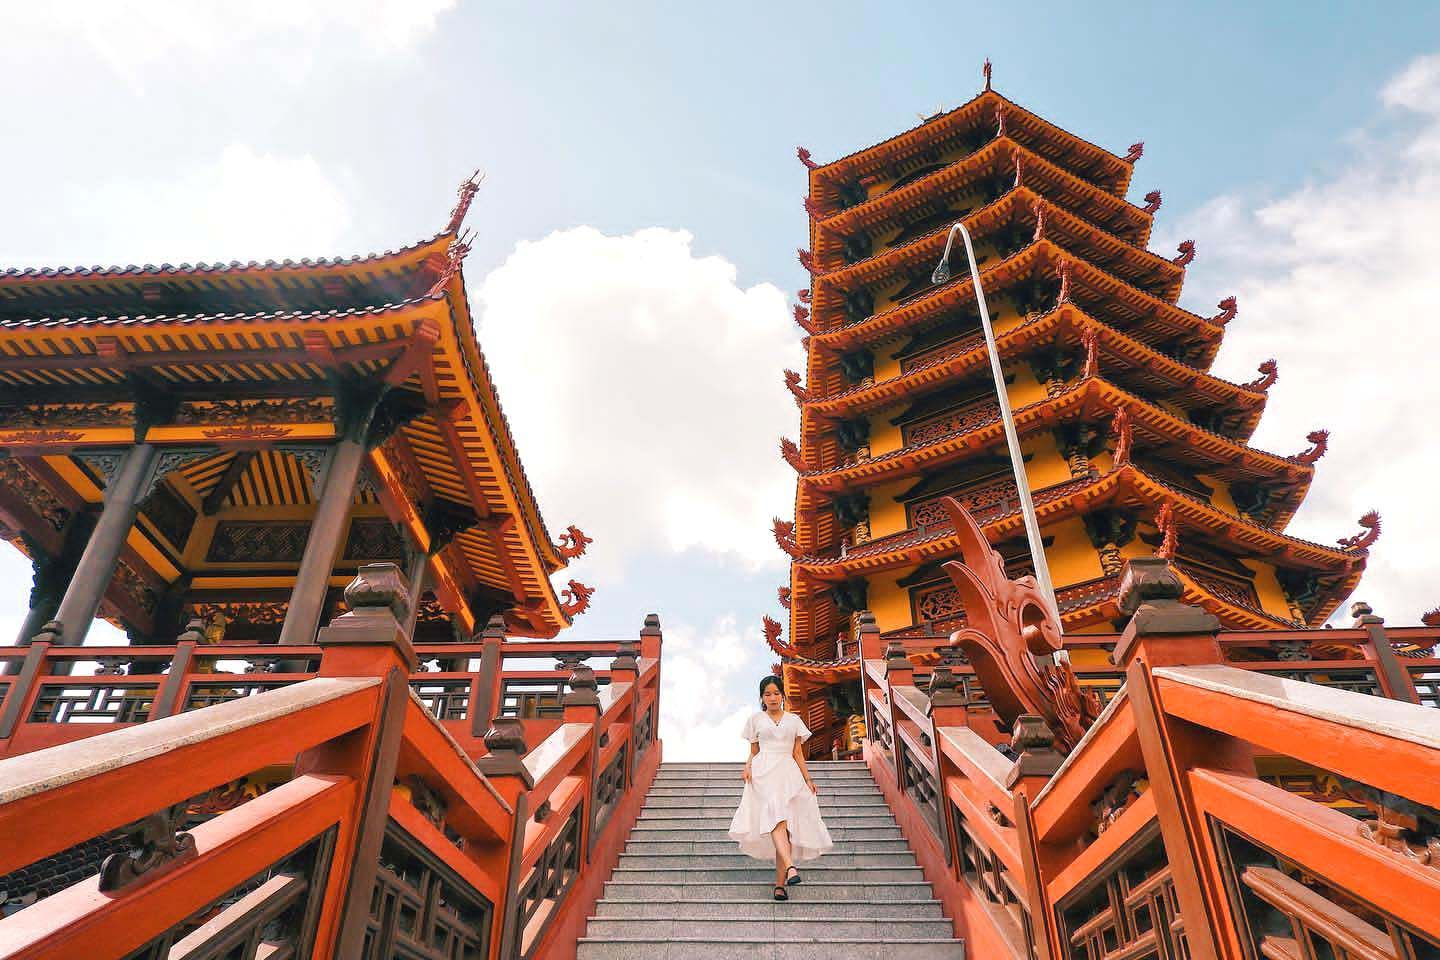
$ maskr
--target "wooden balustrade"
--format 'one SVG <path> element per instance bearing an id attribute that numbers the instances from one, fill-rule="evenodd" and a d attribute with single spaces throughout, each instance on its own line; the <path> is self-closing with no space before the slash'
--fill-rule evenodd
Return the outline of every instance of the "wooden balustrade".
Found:
<path id="1" fill-rule="evenodd" d="M 928 638 L 882 637 L 861 617 L 862 682 L 870 736 L 864 756 L 953 923 L 973 954 L 1027 960 L 1416 960 L 1440 956 L 1440 713 L 1435 712 L 1440 676 L 1436 628 L 1387 628 L 1364 607 L 1355 627 L 1322 631 L 1216 633 L 1197 610 L 1168 599 L 1153 601 L 1122 635 L 1065 638 L 1069 650 L 1104 650 L 1113 662 L 1099 665 L 1091 655 L 1075 670 L 1079 684 L 1102 689 L 1106 707 L 1075 747 L 1063 758 L 1041 718 L 1021 717 L 1005 741 L 963 658 Z"/>
<path id="2" fill-rule="evenodd" d="M 638 641 L 546 642 L 507 639 L 497 618 L 474 643 L 412 646 L 386 600 L 404 587 L 393 566 L 362 569 L 369 586 L 312 646 L 198 645 L 193 635 L 165 647 L 55 648 L 42 643 L 0 656 L 17 663 L 0 695 L 0 897 L 0 957 L 252 958 L 257 957 L 565 957 L 616 859 L 661 757 L 656 735 L 661 638 L 658 620 L 649 617 Z M 506 716 L 506 684 L 517 679 L 559 681 L 559 718 Z"/>

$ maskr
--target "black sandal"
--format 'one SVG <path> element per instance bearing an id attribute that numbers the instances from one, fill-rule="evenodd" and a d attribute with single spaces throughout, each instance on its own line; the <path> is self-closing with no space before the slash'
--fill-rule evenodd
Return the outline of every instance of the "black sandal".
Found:
<path id="1" fill-rule="evenodd" d="M 786 881 L 786 885 L 795 885 L 802 882 L 802 878 L 798 869 L 793 864 L 786 869 L 787 876 Z M 790 871 L 794 871 L 794 877 L 788 875 Z"/>
<path id="2" fill-rule="evenodd" d="M 773 899 L 776 901 L 788 901 L 788 893 L 783 885 L 775 885 L 774 890 Z"/>

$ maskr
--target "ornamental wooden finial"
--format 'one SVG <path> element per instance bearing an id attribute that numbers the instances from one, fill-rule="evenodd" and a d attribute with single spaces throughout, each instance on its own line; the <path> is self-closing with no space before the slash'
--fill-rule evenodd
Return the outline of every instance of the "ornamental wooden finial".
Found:
<path id="1" fill-rule="evenodd" d="M 768 615 L 762 615 L 762 630 L 768 646 L 775 652 L 783 658 L 790 659 L 796 656 L 797 652 L 793 645 L 780 640 L 782 625 L 776 620 Z"/>
<path id="2" fill-rule="evenodd" d="M 804 472 L 806 466 L 802 458 L 800 449 L 796 443 L 788 438 L 782 436 L 779 441 L 780 451 L 783 459 L 797 472 Z"/>
<path id="3" fill-rule="evenodd" d="M 1155 522 L 1156 526 L 1162 538 L 1155 555 L 1166 560 L 1174 560 L 1178 550 L 1178 526 L 1171 503 L 1164 503 L 1156 515 Z"/>
<path id="4" fill-rule="evenodd" d="M 1423 625 L 1431 627 L 1440 627 L 1440 607 L 1437 607 L 1422 615 L 1421 620 Z"/>
<path id="5" fill-rule="evenodd" d="M 1018 189 L 1023 186 L 1023 175 L 1024 169 L 1023 154 L 1017 151 L 1014 156 L 1013 167 L 1014 165 L 1014 182 L 1013 186 Z"/>
<path id="6" fill-rule="evenodd" d="M 992 547 L 970 514 L 951 496 L 940 501 L 952 522 L 963 562 L 949 561 L 942 566 L 960 595 L 968 625 L 952 635 L 952 643 L 960 647 L 967 656 L 1003 728 L 1010 729 L 1023 715 L 1036 714 L 1044 718 L 1064 751 L 1072 749 L 1102 710 L 1098 696 L 1080 687 L 1067 663 L 1043 663 L 1062 648 L 1061 629 L 1032 575 L 1008 580 L 1001 556 Z"/>
<path id="7" fill-rule="evenodd" d="M 1046 205 L 1042 199 L 1037 198 L 1032 205 L 1032 211 L 1035 217 L 1035 227 L 1032 236 L 1032 243 L 1041 240 L 1044 236 L 1046 221 Z"/>
<path id="8" fill-rule="evenodd" d="M 1312 444 L 1312 448 L 1293 457 L 1296 462 L 1307 464 L 1313 464 L 1323 457 L 1327 451 L 1329 434 L 1328 430 L 1320 429 L 1307 434 L 1306 440 Z"/>
<path id="9" fill-rule="evenodd" d="M 566 532 L 561 535 L 556 551 L 563 559 L 570 560 L 582 556 L 593 539 L 587 536 L 576 526 L 572 524 L 568 527 Z"/>
<path id="10" fill-rule="evenodd" d="M 812 293 L 811 289 L 808 288 L 797 291 L 797 297 L 802 303 L 809 304 L 811 301 Z"/>
<path id="11" fill-rule="evenodd" d="M 567 588 L 561 594 L 564 599 L 560 609 L 566 618 L 572 618 L 588 609 L 595 588 L 587 586 L 580 582 L 572 579 L 568 583 Z"/>
<path id="12" fill-rule="evenodd" d="M 792 608 L 792 595 L 791 588 L 782 586 L 777 589 L 777 595 L 779 603 L 784 609 L 789 610 Z"/>
<path id="13" fill-rule="evenodd" d="M 797 405 L 802 404 L 810 399 L 810 393 L 801 384 L 801 374 L 786 368 L 783 372 L 785 385 L 796 401 Z"/>
<path id="14" fill-rule="evenodd" d="M 1377 541 L 1381 532 L 1381 517 L 1377 511 L 1372 510 L 1363 515 L 1358 522 L 1363 529 L 1362 533 L 1346 538 L 1342 538 L 1337 541 L 1341 547 L 1358 552 L 1368 552 L 1369 547 Z"/>
<path id="15" fill-rule="evenodd" d="M 1140 141 L 1131 145 L 1128 149 L 1128 153 L 1122 158 L 1123 162 L 1133 164 L 1143 156 L 1144 148 L 1144 142 Z"/>
<path id="16" fill-rule="evenodd" d="M 1003 104 L 996 107 L 995 116 L 997 127 L 995 136 L 998 138 L 1006 136 L 1006 111 Z"/>
<path id="17" fill-rule="evenodd" d="M 799 559 L 802 555 L 796 543 L 794 536 L 795 523 L 784 521 L 779 518 L 772 518 L 772 532 L 778 546 L 793 559 Z"/>
<path id="18" fill-rule="evenodd" d="M 817 220 L 821 218 L 821 213 L 818 206 L 811 197 L 807 196 L 802 199 L 802 205 L 809 218 L 813 220 Z"/>
<path id="19" fill-rule="evenodd" d="M 984 90 L 989 92 L 992 88 L 992 64 L 988 56 L 984 62 L 982 69 L 984 80 Z"/>
<path id="20" fill-rule="evenodd" d="M 1071 291 L 1071 265 L 1068 258 L 1060 260 L 1057 269 L 1060 279 L 1060 286 L 1056 304 L 1057 308 L 1070 301 Z"/>
<path id="21" fill-rule="evenodd" d="M 454 234 L 460 229 L 467 215 L 473 199 L 484 180 L 484 176 L 478 168 L 474 173 L 461 184 L 457 190 L 458 202 L 451 212 L 450 219 L 446 226 L 445 233 Z"/>
<path id="22" fill-rule="evenodd" d="M 1112 434 L 1116 439 L 1116 443 L 1113 456 L 1114 465 L 1116 468 L 1129 464 L 1133 445 L 1133 428 L 1127 409 L 1119 406 L 1116 411 L 1112 423 Z"/>
<path id="23" fill-rule="evenodd" d="M 1090 326 L 1085 328 L 1081 335 L 1082 344 L 1085 350 L 1085 360 L 1082 377 L 1086 379 L 1097 377 L 1099 373 L 1098 349 L 1099 343 L 1098 331 L 1096 327 Z"/>
<path id="24" fill-rule="evenodd" d="M 439 297 L 451 281 L 460 271 L 464 260 L 470 251 L 470 242 L 473 238 L 473 232 L 468 232 L 453 239 L 447 249 L 445 262 L 439 275 L 425 295 L 428 298 Z"/>
<path id="25" fill-rule="evenodd" d="M 797 248 L 797 258 L 802 267 L 813 276 L 816 271 L 813 255 L 810 250 L 802 248 Z"/>
<path id="26" fill-rule="evenodd" d="M 810 321 L 810 310 L 806 307 L 800 304 L 796 304 L 793 308 L 793 317 L 795 322 L 809 335 L 814 335 L 817 331 L 817 327 Z"/>
<path id="27" fill-rule="evenodd" d="M 1217 305 L 1221 312 L 1210 318 L 1211 322 L 1223 326 L 1233 320 L 1238 313 L 1237 298 L 1232 295 L 1221 300 Z"/>
<path id="28" fill-rule="evenodd" d="M 1144 199 L 1146 203 L 1143 209 L 1146 214 L 1153 214 L 1159 210 L 1162 204 L 1162 197 L 1161 193 L 1158 189 L 1151 191 L 1145 195 Z"/>
<path id="29" fill-rule="evenodd" d="M 817 169 L 819 165 L 812 160 L 810 151 L 801 145 L 797 150 L 797 156 L 804 166 L 809 170 Z"/>
<path id="30" fill-rule="evenodd" d="M 1278 381 L 1278 364 L 1273 358 L 1261 363 L 1257 369 L 1263 376 L 1243 385 L 1245 389 L 1254 391 L 1265 392 Z"/>
<path id="31" fill-rule="evenodd" d="M 1187 240 L 1180 243 L 1177 248 L 1178 252 L 1178 256 L 1173 258 L 1171 262 L 1178 266 L 1184 267 L 1191 263 L 1194 259 L 1196 254 L 1196 246 L 1193 240 Z"/>

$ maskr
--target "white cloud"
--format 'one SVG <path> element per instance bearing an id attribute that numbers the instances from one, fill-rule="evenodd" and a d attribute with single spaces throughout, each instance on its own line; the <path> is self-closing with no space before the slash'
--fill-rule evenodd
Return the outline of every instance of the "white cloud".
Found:
<path id="1" fill-rule="evenodd" d="M 1337 173 L 1283 196 L 1259 200 L 1229 195 L 1215 199 L 1154 245 L 1166 250 L 1183 235 L 1196 238 L 1203 258 L 1192 271 L 1186 302 L 1203 314 L 1224 292 L 1238 293 L 1241 314 L 1230 326 L 1216 373 L 1247 381 L 1256 363 L 1275 356 L 1281 375 L 1255 443 L 1288 455 L 1305 448 L 1304 433 L 1321 426 L 1331 430 L 1331 446 L 1292 533 L 1326 543 L 1359 531 L 1354 522 L 1368 508 L 1380 509 L 1384 529 L 1356 598 L 1367 600 L 1393 623 L 1410 623 L 1440 600 L 1434 577 L 1434 544 L 1440 537 L 1440 517 L 1432 493 L 1440 461 L 1432 419 L 1440 404 L 1440 380 L 1434 368 L 1440 345 L 1434 277 L 1440 248 L 1440 108 L 1440 55 L 1416 59 L 1385 86 L 1380 98 L 1402 130 L 1386 136 L 1336 133 L 1354 154 Z"/>
<path id="2" fill-rule="evenodd" d="M 583 226 L 520 245 L 476 290 L 478 333 L 517 436 L 525 438 L 523 455 L 550 524 L 558 529 L 573 521 L 597 540 L 585 562 L 614 576 L 629 560 L 695 548 L 737 558 L 750 568 L 783 568 L 784 559 L 769 536 L 769 517 L 791 509 L 794 480 L 775 448 L 779 434 L 795 432 L 796 410 L 780 379 L 782 366 L 799 367 L 804 358 L 781 291 L 770 284 L 738 287 L 735 266 L 717 256 L 696 257 L 690 233 L 651 227 L 626 236 L 609 236 Z"/>
<path id="3" fill-rule="evenodd" d="M 352 220 L 345 189 L 311 156 L 260 152 L 245 143 L 232 143 L 208 160 L 180 172 L 144 178 L 72 182 L 60 188 L 57 197 L 61 212 L 56 222 L 71 228 L 37 232 L 28 239 L 29 250 L 1 250 L 5 266 L 48 265 L 81 261 L 106 265 L 118 263 L 221 261 L 335 255 Z"/>
<path id="4" fill-rule="evenodd" d="M 684 622 L 666 625 L 662 655 L 661 705 L 659 731 L 667 761 L 714 761 L 744 758 L 746 750 L 740 735 L 745 720 L 757 707 L 739 698 L 744 688 L 768 671 L 761 665 L 760 647 L 754 637 L 742 636 L 737 629 L 733 613 L 719 619 L 704 633 Z"/>
<path id="5" fill-rule="evenodd" d="M 302 76 L 317 53 L 389 56 L 409 51 L 434 28 L 439 16 L 455 6 L 456 0 L 244 0 L 147 0 L 143 3 L 124 3 L 113 0 L 60 0 L 43 4 L 18 1 L 0 4 L 7 25 L 0 46 L 8 61 L 98 61 L 117 73 L 135 90 L 150 82 L 169 83 L 177 68 L 201 67 L 210 72 L 241 66 L 260 67 L 262 76 L 287 75 L 293 79 Z"/>

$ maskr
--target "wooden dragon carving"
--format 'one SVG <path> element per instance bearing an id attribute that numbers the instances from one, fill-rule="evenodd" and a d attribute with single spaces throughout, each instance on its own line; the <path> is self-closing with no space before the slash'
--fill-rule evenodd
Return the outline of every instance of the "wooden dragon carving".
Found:
<path id="1" fill-rule="evenodd" d="M 573 579 L 568 582 L 567 588 L 560 593 L 564 600 L 561 605 L 561 611 L 568 618 L 572 618 L 588 609 L 590 601 L 595 589 Z"/>
<path id="2" fill-rule="evenodd" d="M 797 656 L 797 651 L 792 645 L 781 640 L 782 626 L 778 621 L 768 615 L 763 615 L 762 620 L 762 629 L 768 646 L 781 657 L 788 659 Z"/>
<path id="3" fill-rule="evenodd" d="M 1362 533 L 1349 537 L 1338 539 L 1338 544 L 1346 549 L 1358 551 L 1367 551 L 1379 538 L 1381 531 L 1381 518 L 1378 512 L 1372 510 L 1363 515 L 1358 522 L 1363 529 Z"/>
<path id="4" fill-rule="evenodd" d="M 1221 300 L 1217 305 L 1221 312 L 1210 318 L 1211 322 L 1220 325 L 1224 325 L 1234 319 L 1238 312 L 1238 305 L 1236 296 L 1230 296 Z"/>
<path id="5" fill-rule="evenodd" d="M 941 499 L 959 541 L 962 560 L 943 564 L 963 603 L 969 625 L 951 635 L 951 643 L 964 651 L 994 708 L 1001 728 L 1008 730 L 1023 714 L 1040 714 L 1055 733 L 1057 746 L 1063 753 L 1073 749 L 1103 707 L 1097 695 L 1080 688 L 1067 662 L 1049 662 L 1062 645 L 1060 626 L 1048 609 L 1047 601 L 1031 575 L 1008 580 L 1001 555 L 993 549 L 971 515 L 952 496 Z"/>
<path id="6" fill-rule="evenodd" d="M 1313 464 L 1323 457 L 1328 449 L 1328 440 L 1329 434 L 1328 430 L 1320 429 L 1307 434 L 1306 440 L 1312 444 L 1311 448 L 1291 458 L 1301 463 Z"/>
<path id="7" fill-rule="evenodd" d="M 1173 258 L 1171 262 L 1178 266 L 1184 267 L 1188 265 L 1194 260 L 1196 253 L 1196 246 L 1193 240 L 1187 240 L 1180 243 L 1177 248 L 1178 252 L 1178 256 Z"/>
<path id="8" fill-rule="evenodd" d="M 1149 214 L 1153 214 L 1159 210 L 1162 204 L 1162 198 L 1161 191 L 1157 189 L 1151 191 L 1145 195 L 1144 199 L 1146 203 L 1142 210 Z"/>
<path id="9" fill-rule="evenodd" d="M 1262 376 L 1243 385 L 1244 389 L 1265 392 L 1278 381 L 1278 364 L 1273 358 L 1264 362 L 1257 368 Z"/>
<path id="10" fill-rule="evenodd" d="M 584 555 L 589 544 L 593 542 L 593 538 L 586 536 L 577 526 L 572 524 L 567 529 L 560 537 L 557 546 L 557 553 L 566 560 L 574 559 Z"/>

